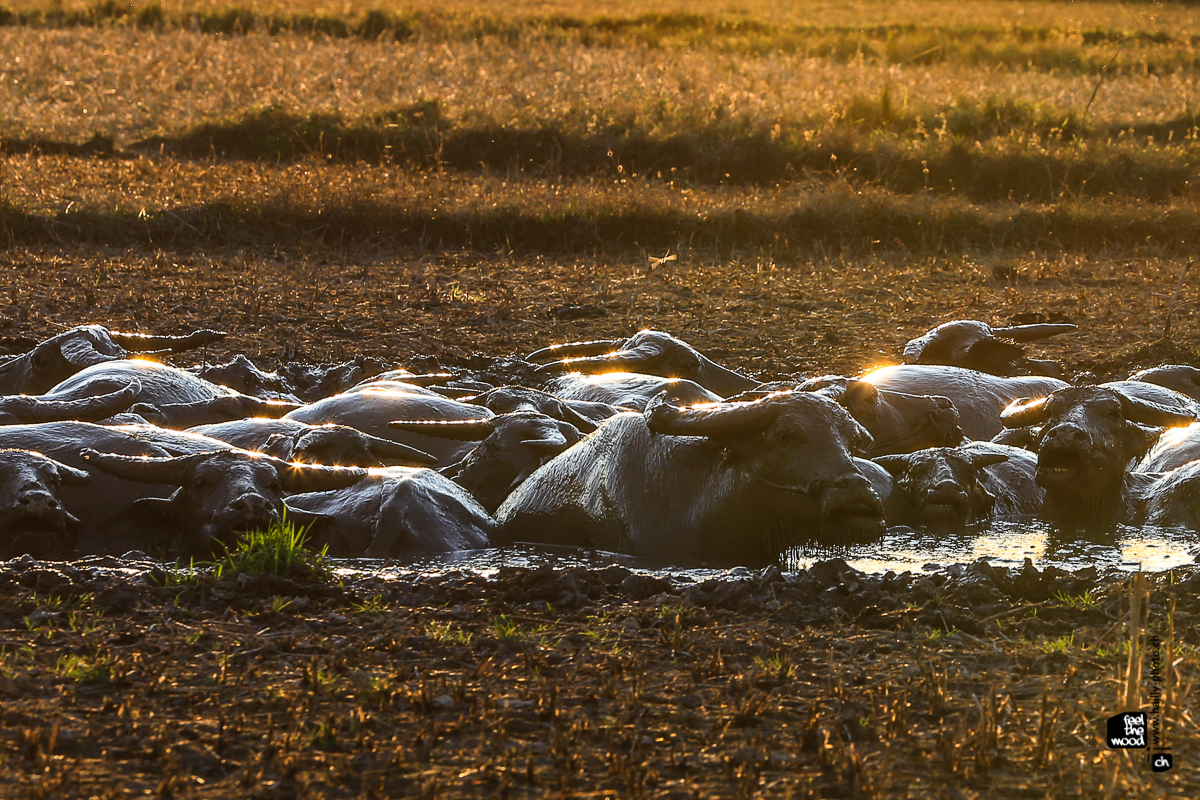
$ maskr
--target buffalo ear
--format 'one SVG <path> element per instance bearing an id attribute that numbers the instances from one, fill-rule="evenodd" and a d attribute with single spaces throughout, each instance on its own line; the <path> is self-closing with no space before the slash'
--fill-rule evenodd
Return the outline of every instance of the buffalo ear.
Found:
<path id="1" fill-rule="evenodd" d="M 848 448 L 852 454 L 864 458 L 868 458 L 870 453 L 874 446 L 874 439 L 866 427 L 854 420 L 852 420 L 854 430 L 852 432 L 848 442 Z"/>
<path id="2" fill-rule="evenodd" d="M 866 381 L 852 380 L 847 383 L 844 395 L 840 400 L 842 404 L 853 413 L 871 406 L 878 402 L 878 389 L 872 384 Z"/>
<path id="3" fill-rule="evenodd" d="M 1163 432 L 1163 428 L 1152 427 L 1137 423 L 1131 423 L 1130 427 L 1133 449 L 1131 457 L 1138 458 L 1143 457 L 1159 439 Z"/>
<path id="4" fill-rule="evenodd" d="M 290 460 L 295 450 L 293 436 L 281 433 L 275 433 L 270 435 L 260 448 L 260 452 L 278 458 L 286 460 Z"/>

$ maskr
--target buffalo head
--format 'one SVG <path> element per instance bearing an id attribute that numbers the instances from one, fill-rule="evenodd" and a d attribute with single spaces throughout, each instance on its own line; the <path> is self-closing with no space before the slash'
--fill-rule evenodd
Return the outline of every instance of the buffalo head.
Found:
<path id="1" fill-rule="evenodd" d="M 780 544 L 797 544 L 807 540 L 841 544 L 877 540 L 884 530 L 880 501 L 853 461 L 872 449 L 872 436 L 839 405 L 825 397 L 805 392 L 779 392 L 751 402 L 713 403 L 680 408 L 655 398 L 644 412 L 651 433 L 688 436 L 705 436 L 723 446 L 727 460 L 756 484 L 774 490 L 762 496 L 815 500 L 817 519 L 795 521 L 777 517 L 769 522 L 789 541 Z M 746 515 L 757 515 L 766 509 L 746 508 Z M 791 505 L 785 500 L 780 507 Z"/>
<path id="2" fill-rule="evenodd" d="M 262 446 L 262 452 L 290 462 L 346 466 L 379 467 L 398 465 L 432 466 L 438 461 L 435 457 L 416 448 L 364 433 L 350 426 L 329 423 L 321 425 L 306 426 L 294 432 L 272 434 Z"/>
<path id="3" fill-rule="evenodd" d="M 4 449 L 0 451 L 0 558 L 10 558 L 25 554 L 44 559 L 63 559 L 71 557 L 75 531 L 80 521 L 64 509 L 58 497 L 62 485 L 83 485 L 91 479 L 88 473 L 71 467 L 38 453 L 26 450 Z"/>
<path id="4" fill-rule="evenodd" d="M 847 409 L 851 415 L 871 433 L 874 443 L 870 457 L 909 452 L 932 447 L 952 447 L 963 441 L 958 412 L 952 401 L 946 397 L 910 394 L 879 389 L 869 382 L 837 376 L 826 376 L 805 381 L 798 388 L 803 391 L 814 391 L 833 399 Z"/>
<path id="5" fill-rule="evenodd" d="M 538 372 L 580 372 L 587 373 L 632 372 L 692 380 L 720 396 L 729 396 L 755 387 L 758 382 L 715 363 L 686 343 L 664 332 L 643 330 L 626 340 L 600 340 L 551 346 L 532 353 L 527 361 L 544 363 Z"/>
<path id="6" fill-rule="evenodd" d="M 1075 324 L 1035 324 L 996 328 L 976 320 L 956 320 L 943 324 L 908 342 L 903 349 L 904 362 L 910 364 L 945 365 L 962 367 L 1001 376 L 1028 374 L 1062 377 L 1062 369 L 1053 362 L 1027 358 L 1019 344 L 1075 330 Z"/>
<path id="7" fill-rule="evenodd" d="M 113 533 L 158 544 L 152 548 L 182 557 L 211 555 L 220 543 L 231 543 L 238 533 L 266 528 L 281 518 L 284 494 L 331 490 L 352 485 L 367 475 L 366 469 L 293 464 L 267 455 L 232 449 L 168 458 L 122 456 L 85 449 L 82 454 L 89 464 L 124 480 L 180 486 L 169 499 L 149 498 L 139 500 L 104 526 Z"/>
<path id="8" fill-rule="evenodd" d="M 887 469 L 893 475 L 893 488 L 887 504 L 889 522 L 940 527 L 960 527 L 987 518 L 991 513 L 996 498 L 982 484 L 980 473 L 983 468 L 1009 460 L 1008 456 L 1000 453 L 961 450 L 953 448 L 931 448 L 908 454 L 877 457 L 874 461 Z"/>
<path id="9" fill-rule="evenodd" d="M 83 368 L 103 362 L 127 358 L 132 352 L 178 352 L 207 344 L 225 337 L 224 333 L 204 330 L 185 336 L 160 336 L 118 333 L 98 325 L 87 325 L 70 329 L 38 344 L 30 351 L 0 365 L 0 394 L 44 393 Z"/>
<path id="10" fill-rule="evenodd" d="M 1041 426 L 1037 438 L 1038 459 L 1036 482 L 1047 491 L 1044 508 L 1048 515 L 1067 521 L 1089 524 L 1106 524 L 1116 520 L 1124 500 L 1124 484 L 1128 465 L 1151 447 L 1161 433 L 1155 426 L 1173 426 L 1191 423 L 1192 417 L 1102 386 L 1073 386 L 1060 389 L 1042 399 L 1014 401 L 1001 415 L 1002 422 L 1009 428 Z"/>
<path id="11" fill-rule="evenodd" d="M 499 414 L 489 419 L 441 421 L 393 421 L 389 426 L 429 435 L 481 443 L 457 463 L 444 468 L 441 472 L 469 491 L 490 514 L 495 511 L 511 492 L 541 465 L 579 441 L 581 437 L 579 430 L 569 423 L 529 409 Z"/>

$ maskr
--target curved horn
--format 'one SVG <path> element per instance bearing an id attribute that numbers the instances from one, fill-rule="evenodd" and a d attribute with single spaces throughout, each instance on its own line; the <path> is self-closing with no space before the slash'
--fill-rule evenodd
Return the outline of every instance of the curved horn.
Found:
<path id="1" fill-rule="evenodd" d="M 241 403 L 243 416 L 255 416 L 278 419 L 295 410 L 301 408 L 303 404 L 280 400 L 264 400 L 248 395 L 239 394 L 234 397 Z M 215 398 L 215 402 L 224 398 Z"/>
<path id="2" fill-rule="evenodd" d="M 443 372 L 438 373 L 398 374 L 388 379 L 423 387 L 442 383 L 442 382 L 455 379 L 457 376 L 455 373 Z"/>
<path id="3" fill-rule="evenodd" d="M 972 467 L 978 470 L 990 466 L 1006 462 L 1009 460 L 1009 455 L 1002 453 L 977 452 L 968 454 L 967 457 Z"/>
<path id="4" fill-rule="evenodd" d="M 643 413 L 650 431 L 657 434 L 686 435 L 697 436 L 730 435 L 764 428 L 779 411 L 769 403 L 769 398 L 745 403 L 710 403 L 678 408 L 665 401 L 665 392 L 661 392 L 648 403 Z"/>
<path id="5" fill-rule="evenodd" d="M 345 488 L 359 482 L 368 475 L 368 470 L 357 467 L 344 467 L 290 463 L 264 455 L 275 465 L 284 491 L 290 494 L 327 491 Z"/>
<path id="6" fill-rule="evenodd" d="M 1020 398 L 1013 401 L 1001 412 L 1000 419 L 1003 425 L 1008 428 L 1019 428 L 1034 425 L 1044 424 L 1047 418 L 1047 405 L 1048 397 L 1038 398 L 1039 399 Z"/>
<path id="7" fill-rule="evenodd" d="M 364 437 L 371 453 L 382 460 L 396 461 L 407 465 L 432 466 L 436 464 L 438 460 L 435 456 L 416 448 L 394 441 L 364 433 Z"/>
<path id="8" fill-rule="evenodd" d="M 496 429 L 491 419 L 479 419 L 477 420 L 446 420 L 442 421 L 424 420 L 399 420 L 388 422 L 389 427 L 432 436 L 462 441 L 479 441 L 486 438 Z"/>
<path id="9" fill-rule="evenodd" d="M 1153 426 L 1171 427 L 1189 424 L 1195 421 L 1195 416 L 1189 413 L 1173 411 L 1165 407 L 1152 402 L 1123 394 L 1119 394 L 1125 418 L 1132 422 Z"/>
<path id="10" fill-rule="evenodd" d="M 182 336 L 167 336 L 123 333 L 109 330 L 109 335 L 113 341 L 130 352 L 180 352 L 196 348 L 219 341 L 227 337 L 228 333 L 204 329 Z"/>
<path id="11" fill-rule="evenodd" d="M 190 466 L 205 457 L 208 453 L 174 457 L 129 456 L 107 453 L 102 453 L 90 448 L 85 448 L 80 452 L 84 460 L 107 473 L 126 480 L 141 482 L 174 485 L 181 485 L 185 482 L 187 473 Z"/>
<path id="12" fill-rule="evenodd" d="M 1067 323 L 1059 324 L 1033 324 L 996 328 L 992 328 L 993 336 L 1009 339 L 1015 342 L 1028 342 L 1077 330 L 1077 325 Z"/>
<path id="13" fill-rule="evenodd" d="M 435 384 L 431 384 L 426 387 L 445 397 L 452 399 L 459 399 L 478 396 L 478 389 L 472 389 Z"/>
<path id="14" fill-rule="evenodd" d="M 885 455 L 869 459 L 873 462 L 884 468 L 894 476 L 901 476 L 909 466 L 910 461 L 907 455 Z"/>
<path id="15" fill-rule="evenodd" d="M 534 363 L 541 363 L 579 357 L 600 355 L 609 352 L 618 347 L 626 340 L 623 339 L 604 339 L 581 342 L 567 343 L 551 346 L 537 350 L 526 357 L 526 361 Z"/>
<path id="16" fill-rule="evenodd" d="M 13 416 L 21 416 L 23 422 L 36 423 L 69 420 L 92 422 L 104 419 L 127 410 L 135 403 L 142 388 L 141 383 L 135 380 L 116 392 L 73 400 L 45 400 L 38 398 L 29 398 L 35 402 L 22 415 L 15 411 Z M 7 411 L 7 398 L 0 400 L 0 409 Z"/>
<path id="17" fill-rule="evenodd" d="M 541 365 L 534 372 L 539 373 L 570 371 L 591 374 L 619 371 L 637 372 L 649 363 L 663 354 L 663 349 L 657 342 L 644 342 L 632 348 L 606 352 L 600 355 L 564 359 Z"/>

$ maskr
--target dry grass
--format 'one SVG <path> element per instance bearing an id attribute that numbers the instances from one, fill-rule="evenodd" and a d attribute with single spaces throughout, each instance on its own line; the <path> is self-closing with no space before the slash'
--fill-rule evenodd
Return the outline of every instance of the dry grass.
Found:
<path id="1" fill-rule="evenodd" d="M 971 0 L 962 3 L 955 0 L 851 0 L 815 0 L 801 4 L 779 3 L 768 0 L 742 0 L 735 2 L 704 4 L 703 13 L 718 19 L 747 20 L 779 26 L 856 27 L 875 25 L 929 25 L 931 20 L 947 28 L 994 27 L 1059 27 L 1070 30 L 1103 29 L 1164 31 L 1187 34 L 1200 31 L 1200 13 L 1192 4 L 1139 2 L 1119 3 L 1097 0 L 1065 4 L 1051 0 Z M 434 13 L 453 18 L 489 17 L 510 20 L 576 17 L 585 19 L 635 17 L 645 15 L 694 15 L 698 5 L 688 0 L 610 0 L 601 7 L 588 8 L 573 0 L 495 0 L 482 7 L 478 0 L 407 0 L 403 2 L 377 2 L 373 0 L 259 0 L 241 5 L 265 14 L 306 13 L 334 16 L 356 16 L 378 9 L 411 14 Z M 88 12 L 101 4 L 92 0 L 7 0 L 4 6 L 23 13 L 60 9 L 69 12 Z M 170 0 L 136 5 L 159 5 L 167 14 L 220 12 L 239 5 L 221 0 Z"/>
<path id="2" fill-rule="evenodd" d="M 455 122 L 534 126 L 552 121 L 573 128 L 634 122 L 663 135 L 693 129 L 716 119 L 745 120 L 769 129 L 778 122 L 818 130 L 842 117 L 852 99 L 877 97 L 886 85 L 898 118 L 1005 102 L 1030 105 L 1048 119 L 1082 115 L 1097 81 L 1096 73 L 994 68 L 973 63 L 891 64 L 868 58 L 849 61 L 790 53 L 725 53 L 708 49 L 669 50 L 640 47 L 595 47 L 576 42 L 510 42 L 493 37 L 461 42 L 350 42 L 294 36 L 255 35 L 223 37 L 190 32 L 125 29 L 36 30 L 11 28 L 0 30 L 0 117 L 5 135 L 79 140 L 100 131 L 124 144 L 154 134 L 175 134 L 205 122 L 236 119 L 256 108 L 277 105 L 298 113 L 336 113 L 354 121 L 424 99 L 438 101 Z M 1191 68 L 1151 74 L 1130 70 L 1108 79 L 1092 105 L 1089 118 L 1104 130 L 1171 120 L 1192 110 L 1199 100 Z M 1120 53 L 1113 66 L 1136 66 L 1137 60 Z"/>

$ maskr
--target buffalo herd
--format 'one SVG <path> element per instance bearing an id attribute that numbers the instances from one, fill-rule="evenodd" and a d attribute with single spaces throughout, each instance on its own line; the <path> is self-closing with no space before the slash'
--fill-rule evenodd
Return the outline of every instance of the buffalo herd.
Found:
<path id="1" fill-rule="evenodd" d="M 313 541 L 334 556 L 388 558 L 527 542 L 594 548 L 682 563 L 765 564 L 797 545 L 870 543 L 893 524 L 951 530 L 998 518 L 1040 517 L 1066 530 L 1111 530 L 1117 523 L 1200 526 L 1200 370 L 1187 365 L 1163 365 L 1111 383 L 1067 382 L 1059 364 L 1026 357 L 1022 344 L 1073 329 L 1069 324 L 993 327 L 958 319 L 908 342 L 901 363 L 854 376 L 829 375 L 765 383 L 718 364 L 670 334 L 645 329 L 626 339 L 554 344 L 522 358 L 489 359 L 485 368 L 415 373 L 366 359 L 330 366 L 288 364 L 267 372 L 240 355 L 223 364 L 176 368 L 154 359 L 220 341 L 225 334 L 206 330 L 179 337 L 117 333 L 96 324 L 72 328 L 0 363 L 0 559 L 25 554 L 50 559 L 138 550 L 168 559 L 211 557 L 246 531 L 267 528 L 285 516 L 307 526 Z"/>

